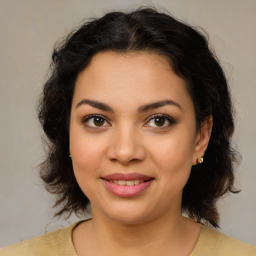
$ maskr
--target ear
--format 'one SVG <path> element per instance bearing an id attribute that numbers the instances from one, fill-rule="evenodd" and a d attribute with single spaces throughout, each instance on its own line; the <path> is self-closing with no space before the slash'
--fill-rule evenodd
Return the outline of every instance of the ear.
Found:
<path id="1" fill-rule="evenodd" d="M 198 158 L 203 157 L 206 150 L 207 149 L 211 134 L 213 122 L 213 120 L 212 116 L 210 116 L 202 123 L 201 124 L 199 130 L 197 133 L 195 143 L 193 158 L 193 165 L 199 164 L 198 163 Z"/>

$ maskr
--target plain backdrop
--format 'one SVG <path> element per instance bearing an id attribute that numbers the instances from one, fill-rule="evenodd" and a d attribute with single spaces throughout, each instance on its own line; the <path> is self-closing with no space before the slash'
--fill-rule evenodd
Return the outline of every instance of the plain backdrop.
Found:
<path id="1" fill-rule="evenodd" d="M 55 199 L 45 191 L 38 176 L 38 166 L 44 155 L 41 139 L 42 132 L 37 120 L 36 105 L 43 84 L 46 79 L 52 51 L 55 42 L 60 40 L 74 27 L 79 25 L 85 18 L 98 17 L 111 10 L 130 10 L 142 6 L 152 5 L 161 10 L 166 10 L 176 17 L 194 26 L 201 27 L 207 31 L 209 35 L 210 44 L 218 56 L 225 71 L 232 90 L 234 103 L 237 110 L 237 123 L 234 141 L 243 157 L 242 162 L 236 173 L 237 179 L 237 187 L 243 191 L 237 195 L 229 195 L 218 203 L 221 216 L 221 230 L 227 234 L 246 242 L 256 245 L 256 169 L 256 121 L 255 117 L 256 109 L 256 86 L 255 82 L 256 72 L 256 0 L 160 0 L 156 1 L 118 0 L 21 0 L 0 0 L 0 123 L 0 247 L 27 239 L 45 232 L 65 226 L 77 220 L 74 216 L 67 220 L 53 218 L 54 211 L 51 207 Z"/>

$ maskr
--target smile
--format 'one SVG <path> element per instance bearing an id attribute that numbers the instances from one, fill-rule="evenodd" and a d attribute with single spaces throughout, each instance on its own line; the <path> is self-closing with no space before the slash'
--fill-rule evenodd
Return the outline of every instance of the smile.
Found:
<path id="1" fill-rule="evenodd" d="M 131 180 L 127 181 L 123 180 L 108 180 L 111 182 L 119 185 L 126 186 L 132 186 L 137 185 L 145 181 L 141 180 Z"/>
<path id="2" fill-rule="evenodd" d="M 134 173 L 115 173 L 103 177 L 101 178 L 104 183 L 105 187 L 107 191 L 119 197 L 133 197 L 141 194 L 148 189 L 154 180 L 154 178 L 142 174 Z"/>

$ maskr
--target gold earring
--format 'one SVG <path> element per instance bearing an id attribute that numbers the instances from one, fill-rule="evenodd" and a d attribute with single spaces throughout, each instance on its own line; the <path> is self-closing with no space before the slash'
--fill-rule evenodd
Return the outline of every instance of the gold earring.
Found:
<path id="1" fill-rule="evenodd" d="M 69 155 L 70 158 L 72 158 L 72 155 Z"/>
<path id="2" fill-rule="evenodd" d="M 198 160 L 198 161 L 199 164 L 203 163 L 204 160 L 203 157 L 199 157 Z"/>

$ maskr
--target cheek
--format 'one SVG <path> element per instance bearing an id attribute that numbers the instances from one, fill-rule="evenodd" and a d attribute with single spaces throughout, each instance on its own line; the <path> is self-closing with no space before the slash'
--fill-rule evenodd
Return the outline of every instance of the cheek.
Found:
<path id="1" fill-rule="evenodd" d="M 78 158 L 78 160 L 89 157 L 93 157 L 95 156 L 95 152 L 98 152 L 100 148 L 99 147 L 100 143 L 99 142 L 101 139 L 99 135 L 97 134 L 89 134 L 84 126 L 75 115 L 73 117 L 71 114 L 70 135 L 70 152 L 73 156 Z"/>
<path id="2" fill-rule="evenodd" d="M 190 169 L 192 165 L 193 154 L 194 150 L 194 142 L 192 138 L 185 135 L 190 133 L 184 133 L 182 132 L 173 136 L 167 136 L 159 140 L 155 143 L 152 143 L 151 150 L 151 154 L 153 159 L 161 165 L 165 166 L 165 169 L 169 167 L 175 169 L 180 167 L 185 166 Z"/>
<path id="3" fill-rule="evenodd" d="M 104 145 L 102 142 L 101 138 L 94 136 L 86 136 L 83 129 L 75 128 L 70 130 L 70 152 L 72 155 L 72 159 L 74 171 L 77 179 L 81 177 L 90 175 L 97 176 L 97 171 L 103 158 L 105 154 L 104 149 Z"/>
<path id="4" fill-rule="evenodd" d="M 160 143 L 151 152 L 152 158 L 154 162 L 154 166 L 157 166 L 158 170 L 159 177 L 158 177 L 162 188 L 161 197 L 166 197 L 167 202 L 171 202 L 174 200 L 180 200 L 182 193 L 183 189 L 187 182 L 190 175 L 192 163 L 193 148 L 189 142 L 188 138 L 181 137 L 179 138 L 176 140 L 171 140 Z M 164 202 L 161 203 L 165 204 Z"/>
<path id="5" fill-rule="evenodd" d="M 159 172 L 159 178 L 161 183 L 164 190 L 163 194 L 170 196 L 169 200 L 173 200 L 173 198 L 178 197 L 182 194 L 182 191 L 190 175 L 192 165 L 194 144 L 193 138 L 190 136 L 185 136 L 185 134 L 192 134 L 190 133 L 176 132 L 175 136 L 171 136 L 167 137 L 163 140 L 159 140 L 155 147 L 151 147 L 151 154 L 154 164 L 158 168 Z"/>
<path id="6" fill-rule="evenodd" d="M 95 140 L 92 144 L 90 141 L 86 140 L 80 140 L 78 141 L 72 141 L 70 144 L 70 146 L 72 154 L 72 158 L 73 160 L 76 164 L 81 166 L 85 164 L 90 164 L 94 163 L 95 164 L 97 163 L 97 159 L 102 155 L 102 148 L 96 144 Z"/>
<path id="7" fill-rule="evenodd" d="M 95 181 L 97 181 L 99 175 L 98 171 L 100 167 L 101 149 L 98 144 L 88 139 L 71 137 L 70 142 L 70 150 L 72 154 L 72 158 L 74 174 L 76 178 L 78 184 L 81 189 L 86 196 L 91 200 L 93 197 L 93 192 L 95 189 Z"/>

